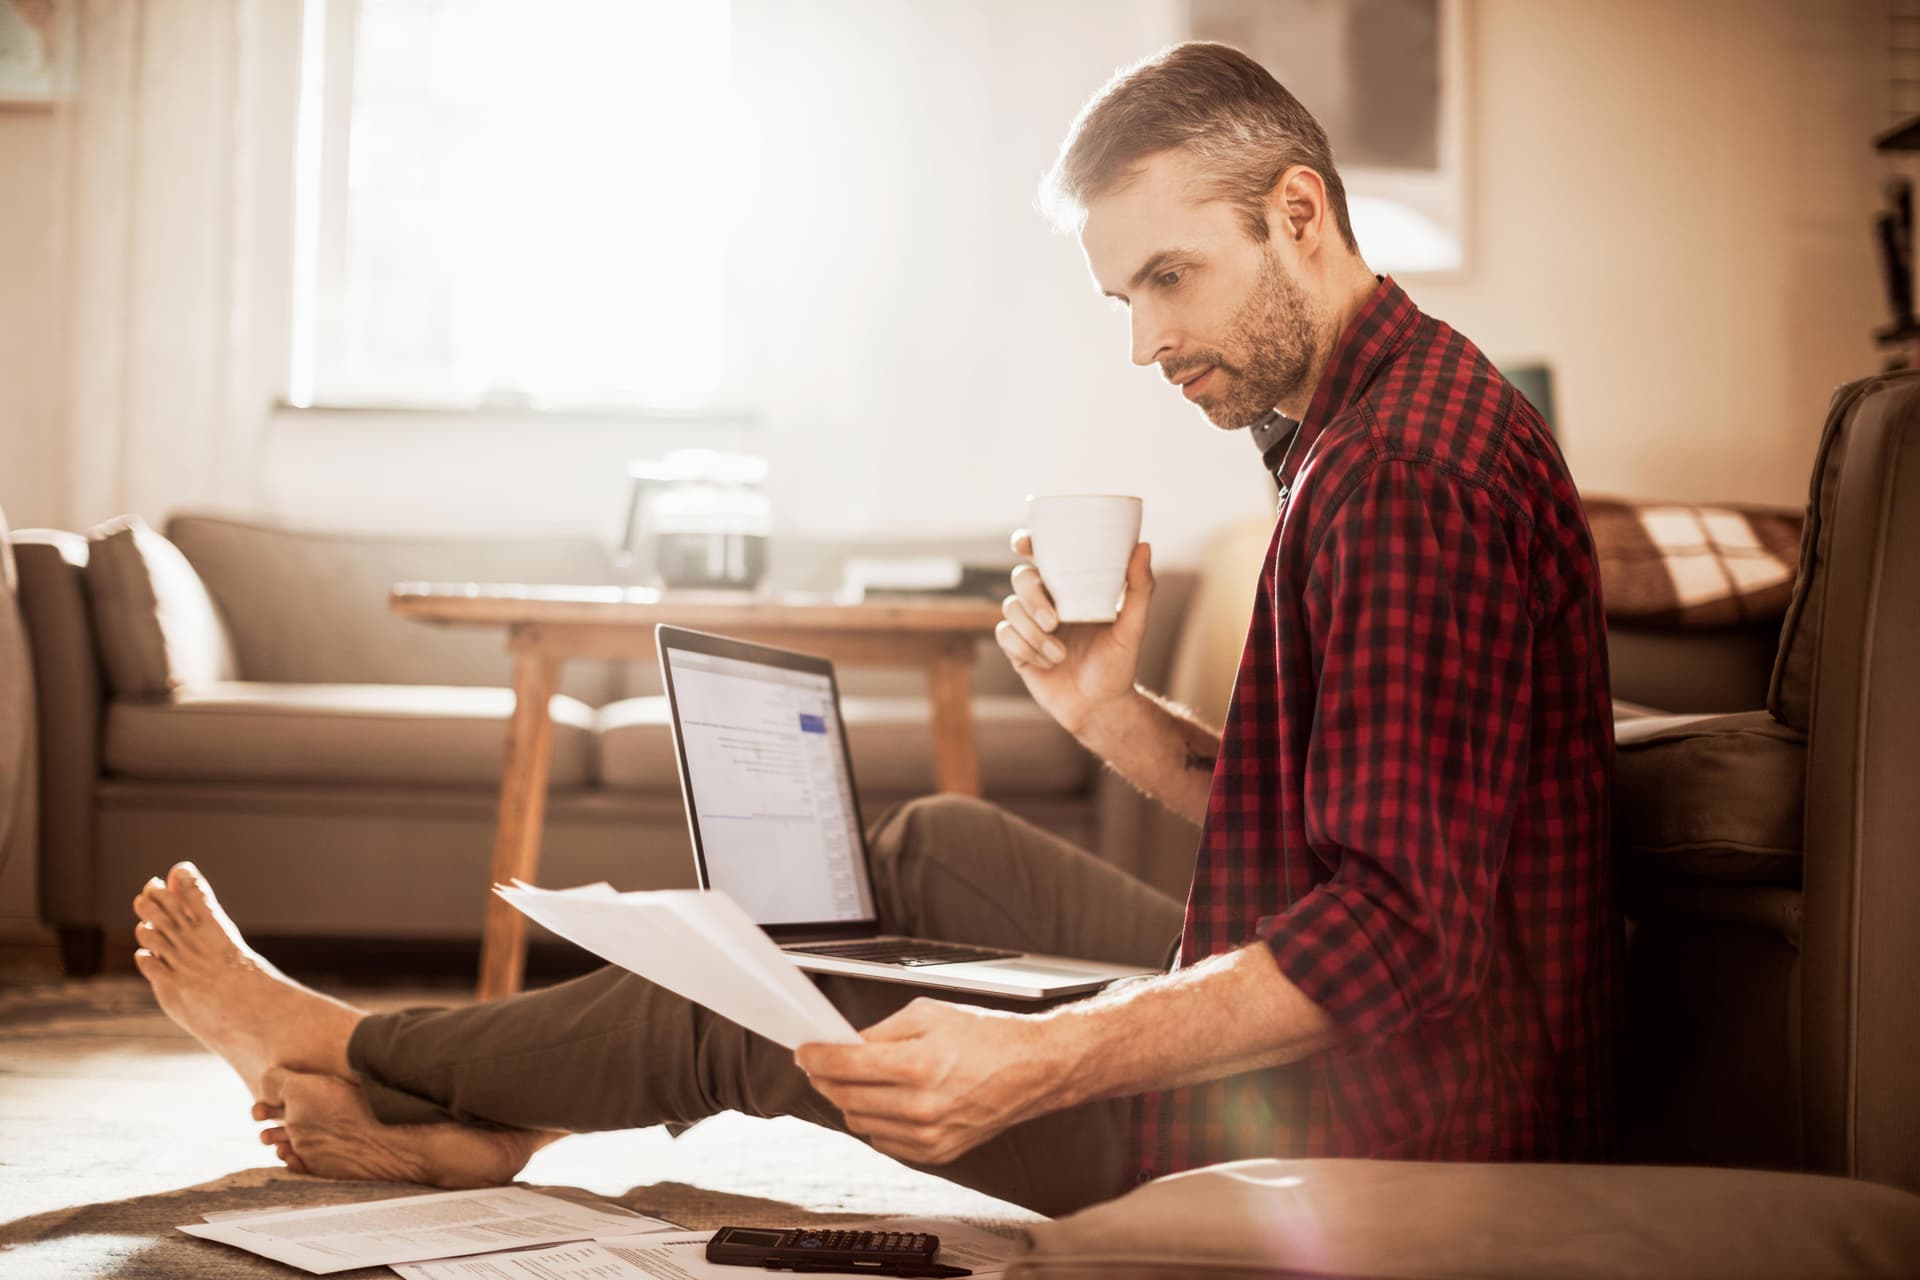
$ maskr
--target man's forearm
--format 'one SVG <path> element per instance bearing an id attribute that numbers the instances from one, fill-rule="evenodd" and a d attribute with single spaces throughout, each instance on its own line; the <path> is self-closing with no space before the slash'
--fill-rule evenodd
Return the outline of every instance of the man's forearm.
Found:
<path id="1" fill-rule="evenodd" d="M 1330 1017 L 1285 977 L 1267 946 L 1254 944 L 1158 978 L 1124 984 L 1095 998 L 1040 1015 L 1058 1063 L 1061 1094 L 1050 1102 L 1060 1106 L 1195 1083 L 1298 1060 L 1333 1044 L 1339 1035 Z"/>
<path id="2" fill-rule="evenodd" d="M 1137 686 L 1131 695 L 1094 709 L 1080 726 L 1073 726 L 1077 738 L 1138 790 L 1194 823 L 1203 821 L 1220 741 L 1219 732 L 1197 720 L 1191 713 Z"/>

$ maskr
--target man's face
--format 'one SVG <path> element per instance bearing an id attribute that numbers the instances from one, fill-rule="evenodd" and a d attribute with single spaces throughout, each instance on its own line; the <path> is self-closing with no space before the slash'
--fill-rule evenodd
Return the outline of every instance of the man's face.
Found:
<path id="1" fill-rule="evenodd" d="M 1182 153 L 1162 152 L 1144 161 L 1127 187 L 1091 201 L 1081 235 L 1083 249 L 1100 291 L 1124 302 L 1130 313 L 1132 357 L 1137 365 L 1155 364 L 1219 429 L 1245 428 L 1275 406 L 1293 401 L 1308 382 L 1314 359 L 1317 308 L 1284 259 L 1280 227 L 1267 243 L 1252 239 L 1238 209 L 1222 201 L 1201 201 L 1195 194 L 1195 169 Z"/>

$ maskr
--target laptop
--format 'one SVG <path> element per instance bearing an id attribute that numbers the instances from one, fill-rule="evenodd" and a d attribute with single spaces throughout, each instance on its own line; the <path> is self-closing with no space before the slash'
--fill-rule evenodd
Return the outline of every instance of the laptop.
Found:
<path id="1" fill-rule="evenodd" d="M 832 663 L 827 659 L 660 624 L 656 634 L 700 887 L 727 892 L 804 971 L 845 974 L 930 988 L 1038 1001 L 1097 990 L 1118 979 L 1157 971 L 1144 968 L 883 934 L 877 917 L 862 823 Z"/>

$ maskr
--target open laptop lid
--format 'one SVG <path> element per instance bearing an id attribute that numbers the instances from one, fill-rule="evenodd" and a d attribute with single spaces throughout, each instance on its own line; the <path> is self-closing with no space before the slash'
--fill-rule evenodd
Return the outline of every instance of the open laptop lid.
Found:
<path id="1" fill-rule="evenodd" d="M 723 890 L 776 940 L 871 936 L 879 932 L 863 832 L 832 664 L 827 659 L 661 624 L 655 629 L 676 755 L 700 886 Z"/>

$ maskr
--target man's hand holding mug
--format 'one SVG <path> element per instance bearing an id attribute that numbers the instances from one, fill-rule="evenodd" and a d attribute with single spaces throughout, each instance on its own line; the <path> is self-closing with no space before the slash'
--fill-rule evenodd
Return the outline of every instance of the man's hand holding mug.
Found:
<path id="1" fill-rule="evenodd" d="M 1014 553 L 1034 560 L 1012 571 L 1012 591 L 1003 602 L 1003 620 L 996 626 L 996 639 L 1036 701 L 1065 728 L 1080 737 L 1100 708 L 1132 696 L 1153 585 L 1149 544 L 1138 542 L 1142 505 L 1139 498 L 1104 495 L 1030 496 L 1027 525 L 1012 535 Z"/>

